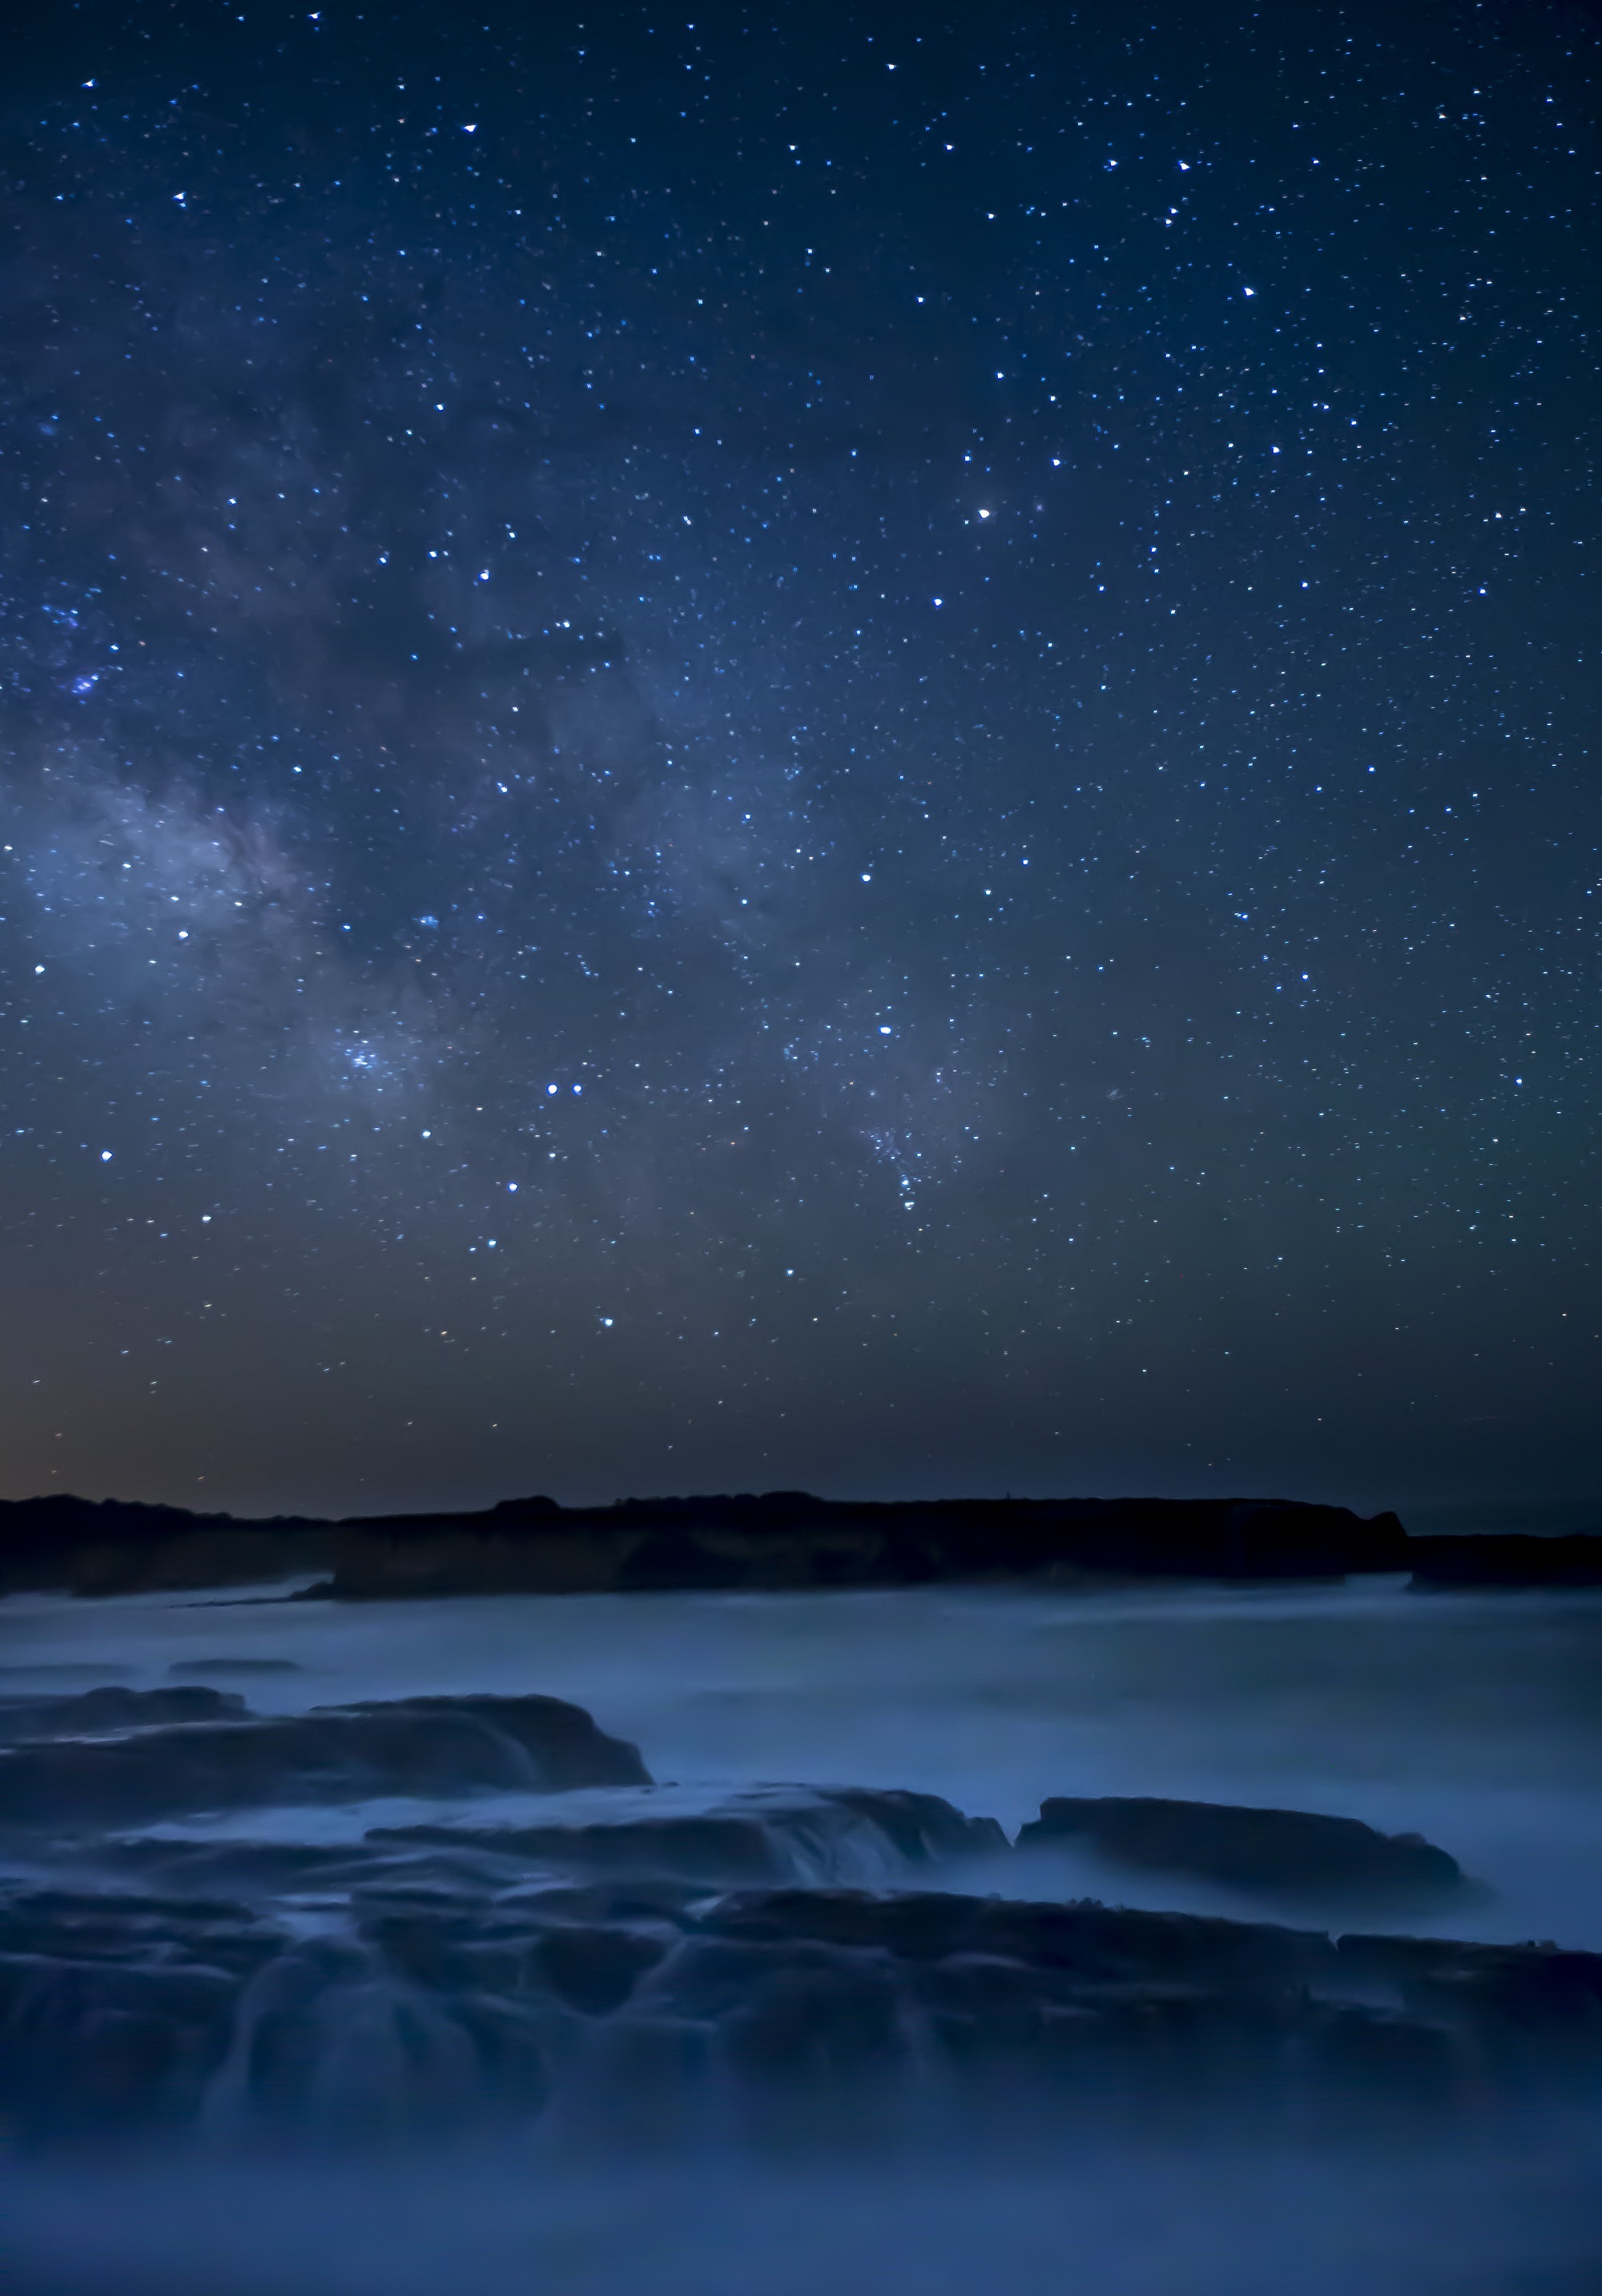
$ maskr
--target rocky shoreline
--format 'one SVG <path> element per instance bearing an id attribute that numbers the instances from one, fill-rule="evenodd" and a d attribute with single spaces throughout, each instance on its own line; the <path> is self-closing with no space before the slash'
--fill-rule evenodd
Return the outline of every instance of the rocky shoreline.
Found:
<path id="1" fill-rule="evenodd" d="M 653 1784 L 639 1753 L 569 1702 L 545 1697 L 413 1698 L 261 1717 L 232 1693 L 198 1686 L 9 1700 L 0 1713 L 0 2129 L 24 2149 L 191 2134 L 217 2142 L 367 2144 L 495 2126 L 588 2132 L 613 2144 L 675 2144 L 714 2128 L 727 2140 L 860 2145 L 934 2112 L 974 2129 L 1202 2131 L 1218 2120 L 1364 2133 L 1487 2126 L 1533 2103 L 1595 2103 L 1602 2079 L 1602 1955 L 1124 1907 L 1039 1895 L 1039 1849 L 1090 1831 L 1148 1870 L 1227 1874 L 1271 1906 L 1433 1890 L 1443 1905 L 1469 1886 L 1444 1850 L 1333 1816 L 1183 1802 L 1048 1801 L 1018 1841 L 932 1794 L 791 1784 L 699 1796 Z M 399 1793 L 435 1798 L 429 1821 L 370 1823 L 362 1805 Z M 1016 1879 L 981 1895 L 974 1861 Z M 336 1808 L 347 1824 L 303 1822 Z"/>

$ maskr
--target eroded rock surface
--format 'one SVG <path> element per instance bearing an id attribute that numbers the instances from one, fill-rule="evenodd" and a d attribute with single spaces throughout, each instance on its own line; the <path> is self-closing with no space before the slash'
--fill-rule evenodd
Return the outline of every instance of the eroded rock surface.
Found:
<path id="1" fill-rule="evenodd" d="M 1410 1939 L 1348 1937 L 1190 1917 L 928 1893 L 769 1889 L 709 1897 L 674 1883 L 454 1890 L 438 1874 L 356 1893 L 320 1927 L 242 1903 L 140 1892 L 10 1889 L 0 1903 L 0 2112 L 13 2133 L 33 2141 L 180 2125 L 350 2142 L 566 2115 L 619 2136 L 672 2142 L 717 2113 L 750 2136 L 888 2136 L 909 2110 L 1023 2115 L 1036 2126 L 1202 2127 L 1219 2112 L 1448 2128 L 1531 2095 L 1592 2088 L 1602 2072 L 1602 1956 Z"/>
<path id="2" fill-rule="evenodd" d="M 451 1850 L 471 1847 L 503 1858 L 511 1856 L 568 1873 L 658 1874 L 723 1886 L 787 1881 L 879 1880 L 896 1868 L 924 1866 L 941 1859 L 1006 1849 L 1006 1835 L 993 1820 L 968 1817 L 939 1797 L 898 1791 L 848 1788 L 775 1787 L 747 1790 L 707 1807 L 675 1808 L 666 1793 L 617 1797 L 614 1807 L 575 1822 L 544 1814 L 538 1817 L 464 1815 L 447 1823 L 372 1829 L 370 1844 L 427 1844 Z"/>
<path id="3" fill-rule="evenodd" d="M 1018 1848 L 1083 1843 L 1128 1866 L 1190 1875 L 1240 1890 L 1289 1898 L 1361 1898 L 1399 1904 L 1446 1900 L 1468 1887 L 1456 1860 L 1417 1834 L 1387 1835 L 1356 1819 L 1313 1813 L 1164 1799 L 1058 1797 L 1042 1802 L 1039 1817 L 1020 1830 Z"/>
<path id="4" fill-rule="evenodd" d="M 550 1697 L 424 1697 L 261 1718 L 213 1687 L 14 1699 L 0 1709 L 0 1833 L 12 1877 L 0 1883 L 0 2133 L 27 2146 L 192 2131 L 210 2144 L 261 2137 L 315 2145 L 436 2139 L 487 2123 L 659 2145 L 719 2137 L 855 2146 L 937 2123 L 1010 2144 L 1108 2129 L 1203 2130 L 1227 2113 L 1259 2126 L 1455 2128 L 1534 2097 L 1594 2093 L 1602 2078 L 1602 1956 L 1429 1940 L 963 1893 L 938 1886 L 957 1859 L 1006 1854 L 1001 1829 L 931 1795 L 860 1787 L 653 1787 L 637 1752 L 576 1707 Z M 1203 1813 L 1211 1834 L 1277 1874 L 1310 1857 L 1443 1856 L 1342 1820 L 1224 1809 Z M 371 1824 L 359 1805 L 397 1794 L 424 1806 L 416 1822 Z M 1198 1805 L 1083 1805 L 1170 1813 Z"/>
<path id="5" fill-rule="evenodd" d="M 123 1735 L 44 1736 L 0 1749 L 0 1827 L 102 1828 L 192 1812 L 307 1801 L 339 1801 L 397 1794 L 451 1793 L 494 1789 L 542 1791 L 650 1782 L 636 1749 L 603 1733 L 581 1708 L 548 1697 L 429 1697 L 315 1709 L 299 1715 L 261 1717 L 246 1714 L 239 1700 L 195 1686 L 143 1693 L 96 1693 L 90 1697 L 211 1702 L 197 1718 L 126 1730 Z"/>

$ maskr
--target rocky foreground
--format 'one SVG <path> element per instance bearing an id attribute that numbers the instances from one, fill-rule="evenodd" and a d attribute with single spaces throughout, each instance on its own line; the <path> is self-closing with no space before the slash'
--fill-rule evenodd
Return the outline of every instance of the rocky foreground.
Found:
<path id="1" fill-rule="evenodd" d="M 1229 2116 L 1281 2129 L 1456 2128 L 1556 2097 L 1595 2098 L 1602 2083 L 1602 1956 L 1534 1945 L 1509 1948 L 1039 1899 L 1040 1848 L 1097 1830 L 1149 1869 L 1217 1872 L 1264 1896 L 1434 1889 L 1447 1904 L 1464 1880 L 1444 1851 L 1340 1819 L 1170 1802 L 1049 1802 L 1022 1846 L 933 1795 L 779 1785 L 712 1800 L 651 1784 L 638 1754 L 577 1708 L 550 1698 L 413 1699 L 262 1718 L 233 1694 L 197 1685 L 0 1703 L 0 2124 L 24 2146 L 145 2137 L 158 2130 L 330 2144 L 527 2126 L 656 2145 L 714 2136 L 859 2144 L 935 2116 L 1014 2142 L 1073 2128 L 1194 2130 Z M 404 1823 L 362 1808 L 397 1793 L 430 1799 L 430 1815 Z M 1002 1895 L 962 1886 L 976 1860 L 1018 1876 Z"/>

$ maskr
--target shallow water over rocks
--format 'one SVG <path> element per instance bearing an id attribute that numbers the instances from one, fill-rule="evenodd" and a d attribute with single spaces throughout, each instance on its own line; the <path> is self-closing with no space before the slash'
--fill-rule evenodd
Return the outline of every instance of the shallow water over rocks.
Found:
<path id="1" fill-rule="evenodd" d="M 503 2285 L 517 2248 L 538 2285 L 646 2292 L 736 2285 L 719 2245 L 696 2244 L 657 2178 L 707 2192 L 748 2246 L 751 2296 L 804 2284 L 777 2231 L 800 2176 L 838 2195 L 870 2156 L 881 2172 L 857 2247 L 817 2226 L 802 2242 L 818 2272 L 862 2270 L 861 2286 L 953 2291 L 981 2267 L 961 2236 L 929 2238 L 952 2178 L 983 2218 L 999 2179 L 1021 2178 L 1005 2286 L 1042 2290 L 1039 2210 L 1098 2222 L 1091 2191 L 1212 2169 L 1194 2208 L 1228 2252 L 1217 2195 L 1272 2156 L 1322 2199 L 1324 2250 L 1282 2226 L 1287 2270 L 1315 2291 L 1354 2191 L 1384 2188 L 1399 2254 L 1414 2240 L 1414 2207 L 1393 2167 L 1493 2146 L 1504 2177 L 1558 2178 L 1553 2271 L 1596 2252 L 1581 2171 L 1602 2088 L 1602 1959 L 1584 1951 L 1598 1843 L 1590 1657 L 1598 1614 L 1533 1605 L 1508 1622 L 1370 1588 L 1263 1595 L 677 1597 L 448 1604 L 332 1618 L 315 1603 L 0 1604 L 0 2116 L 29 2202 L 2 2202 L 44 2296 L 90 2267 L 47 2199 L 65 2172 L 114 2195 L 128 2239 L 72 2296 L 140 2296 L 162 2246 L 116 2161 L 190 2161 L 196 2193 L 251 2192 L 252 2255 L 209 2259 L 196 2292 L 362 2292 L 364 2260 L 300 2262 L 267 2197 L 316 2179 L 328 2226 L 363 2219 L 381 2160 L 426 2185 L 448 2158 L 499 2222 L 506 2174 L 547 2194 L 539 2225 L 462 2235 L 482 2287 Z M 1076 1839 L 1011 1846 L 1049 1789 L 1104 1807 L 1138 1783 L 1187 1824 L 1186 1793 L 1256 1845 L 1273 1809 L 1366 1823 L 1312 1831 L 1352 1853 L 1407 1833 L 1490 1884 L 1442 1942 L 1440 1907 L 1381 1921 L 1383 1890 L 1314 1886 L 1287 1922 L 1275 1870 L 1117 1868 Z M 1500 2220 L 1378 2288 L 1467 2290 L 1502 2231 Z M 1557 1814 L 1567 1862 L 1521 1872 L 1496 1824 L 1463 1825 L 1481 1795 L 1540 1840 Z M 1141 2289 L 1142 2234 L 1087 2265 L 1087 2290 Z M 399 2257 L 372 2220 L 393 2284 L 444 2296 L 451 2277 L 412 2281 L 435 2233 Z M 616 2194 L 576 2232 L 548 2178 Z M 1203 2263 L 1163 2292 L 1252 2286 L 1245 2249 L 1234 2277 Z M 642 2206 L 664 2231 L 647 2258 L 618 2229 Z M 1487 2208 L 1482 2177 L 1453 2206 Z M 190 1666 L 202 1636 L 216 1682 Z"/>

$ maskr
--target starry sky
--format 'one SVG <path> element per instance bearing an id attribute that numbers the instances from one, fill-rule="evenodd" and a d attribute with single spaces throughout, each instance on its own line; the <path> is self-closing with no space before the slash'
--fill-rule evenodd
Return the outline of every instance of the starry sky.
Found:
<path id="1" fill-rule="evenodd" d="M 1602 436 L 1602 19 L 1557 0 L 903 7 L 463 8 L 149 4 L 43 11 L 12 43 L 1 111 L 0 1483 L 261 1511 L 799 1485 L 832 1494 L 1264 1489 L 1372 1505 L 1598 1490 L 1598 442 Z"/>

